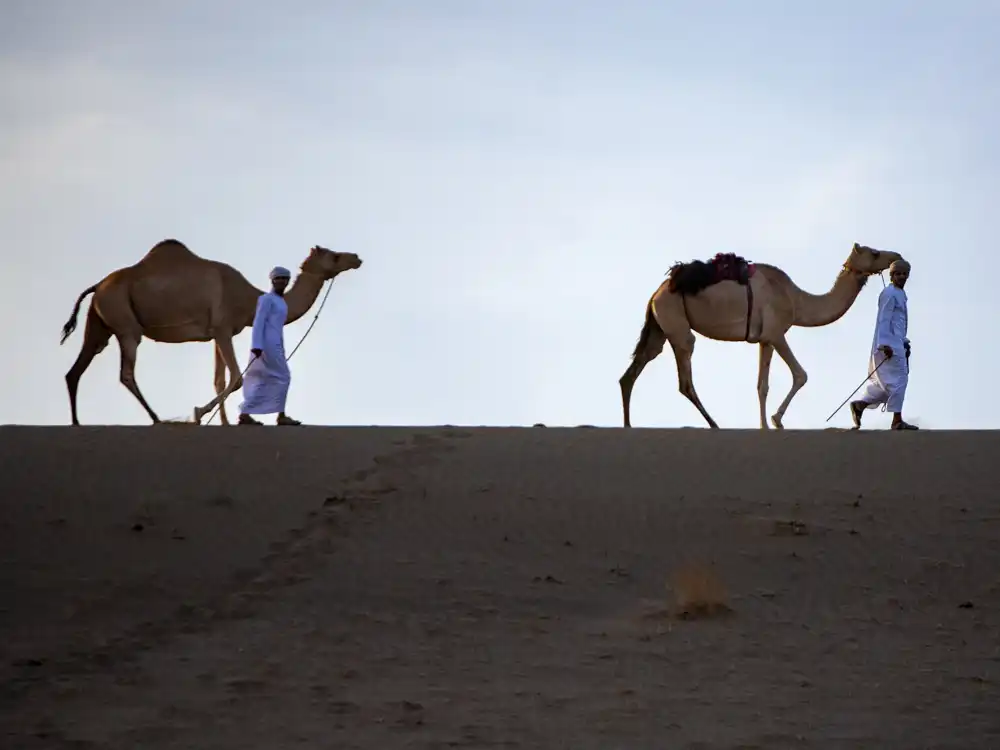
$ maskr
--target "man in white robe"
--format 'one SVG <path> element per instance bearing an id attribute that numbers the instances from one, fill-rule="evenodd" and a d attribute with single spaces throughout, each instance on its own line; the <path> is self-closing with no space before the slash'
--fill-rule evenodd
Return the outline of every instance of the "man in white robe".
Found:
<path id="1" fill-rule="evenodd" d="M 869 408 L 875 408 L 882 403 L 892 416 L 891 430 L 914 430 L 919 428 L 905 422 L 902 417 L 904 399 L 908 382 L 910 343 L 907 334 L 908 323 L 907 296 L 904 290 L 910 271 L 910 263 L 899 258 L 889 268 L 891 282 L 879 295 L 878 310 L 869 363 L 870 380 L 861 399 L 850 404 L 855 429 L 860 429 L 863 412 Z"/>
<path id="2" fill-rule="evenodd" d="M 290 372 L 285 354 L 283 332 L 287 316 L 287 304 L 283 296 L 290 281 L 290 272 L 285 267 L 277 266 L 270 273 L 272 289 L 258 298 L 252 329 L 251 353 L 252 359 L 243 380 L 244 401 L 240 405 L 239 425 L 262 425 L 259 421 L 253 419 L 252 414 L 278 414 L 276 424 L 283 426 L 294 426 L 302 424 L 284 414 L 290 381 Z"/>

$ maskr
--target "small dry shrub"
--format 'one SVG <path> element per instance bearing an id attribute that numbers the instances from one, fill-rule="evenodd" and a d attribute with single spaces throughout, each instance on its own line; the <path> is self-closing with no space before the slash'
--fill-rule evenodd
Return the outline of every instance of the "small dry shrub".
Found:
<path id="1" fill-rule="evenodd" d="M 733 612 L 728 605 L 728 593 L 725 586 L 712 567 L 701 564 L 691 564 L 680 569 L 671 576 L 671 586 L 675 602 L 674 616 L 683 619 L 695 619 L 727 615 Z"/>

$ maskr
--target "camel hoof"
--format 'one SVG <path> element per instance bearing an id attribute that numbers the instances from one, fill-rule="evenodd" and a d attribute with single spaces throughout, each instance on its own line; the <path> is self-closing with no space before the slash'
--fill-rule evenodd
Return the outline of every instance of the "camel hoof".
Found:
<path id="1" fill-rule="evenodd" d="M 781 415 L 776 414 L 771 417 L 771 421 L 774 427 L 779 430 L 783 429 L 783 425 L 781 419 Z"/>

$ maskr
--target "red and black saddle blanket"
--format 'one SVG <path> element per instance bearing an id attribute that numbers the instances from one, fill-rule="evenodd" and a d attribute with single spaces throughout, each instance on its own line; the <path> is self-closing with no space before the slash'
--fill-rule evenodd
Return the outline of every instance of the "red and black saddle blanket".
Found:
<path id="1" fill-rule="evenodd" d="M 747 285 L 756 272 L 756 265 L 742 257 L 732 253 L 718 253 L 709 261 L 696 260 L 686 263 L 675 263 L 668 272 L 669 287 L 670 291 L 693 296 L 708 287 L 723 281 L 734 281 L 742 285 Z"/>

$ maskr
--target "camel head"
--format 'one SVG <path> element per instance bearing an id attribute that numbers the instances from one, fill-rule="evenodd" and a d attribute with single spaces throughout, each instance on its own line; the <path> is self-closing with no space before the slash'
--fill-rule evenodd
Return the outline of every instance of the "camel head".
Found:
<path id="1" fill-rule="evenodd" d="M 335 252 L 319 246 L 314 246 L 306 260 L 302 263 L 301 270 L 322 276 L 326 280 L 330 280 L 342 272 L 360 268 L 363 262 L 357 254 L 345 252 Z"/>
<path id="2" fill-rule="evenodd" d="M 890 251 L 884 251 L 861 245 L 855 242 L 849 258 L 845 263 L 845 269 L 867 276 L 883 273 L 895 261 L 902 258 L 901 254 Z"/>

